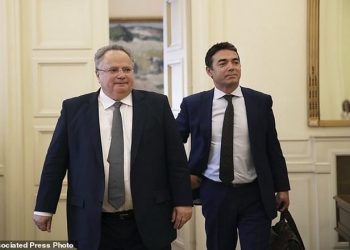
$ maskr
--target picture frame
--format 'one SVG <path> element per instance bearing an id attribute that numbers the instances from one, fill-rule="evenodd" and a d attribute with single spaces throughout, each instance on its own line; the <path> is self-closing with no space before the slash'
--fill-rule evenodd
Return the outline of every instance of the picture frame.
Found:
<path id="1" fill-rule="evenodd" d="M 109 38 L 111 44 L 115 43 L 125 47 L 130 50 L 135 60 L 134 71 L 135 77 L 134 88 L 160 93 L 164 93 L 163 64 L 163 23 L 162 18 L 155 17 L 155 18 L 123 19 L 110 19 L 109 26 Z"/>

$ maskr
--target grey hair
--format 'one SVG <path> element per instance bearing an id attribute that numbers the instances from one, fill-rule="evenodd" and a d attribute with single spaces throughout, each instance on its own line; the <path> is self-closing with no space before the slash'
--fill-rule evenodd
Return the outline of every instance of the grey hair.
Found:
<path id="1" fill-rule="evenodd" d="M 97 69 L 99 64 L 100 64 L 104 57 L 105 53 L 111 50 L 123 51 L 124 52 L 128 55 L 133 63 L 134 63 L 134 60 L 132 55 L 130 51 L 126 48 L 120 45 L 115 44 L 111 44 L 102 47 L 96 51 L 94 59 L 95 64 L 95 68 Z"/>

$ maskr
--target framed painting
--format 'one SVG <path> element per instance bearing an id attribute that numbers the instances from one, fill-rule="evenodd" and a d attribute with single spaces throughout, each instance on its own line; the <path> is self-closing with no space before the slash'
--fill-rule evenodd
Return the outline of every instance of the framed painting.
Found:
<path id="1" fill-rule="evenodd" d="M 110 43 L 115 43 L 124 46 L 130 50 L 134 56 L 135 62 L 134 72 L 135 74 L 135 89 L 140 89 L 157 92 L 158 93 L 164 93 L 163 66 L 163 24 L 161 18 L 154 18 L 150 19 L 131 19 L 124 20 L 112 19 L 110 20 L 109 33 Z"/>

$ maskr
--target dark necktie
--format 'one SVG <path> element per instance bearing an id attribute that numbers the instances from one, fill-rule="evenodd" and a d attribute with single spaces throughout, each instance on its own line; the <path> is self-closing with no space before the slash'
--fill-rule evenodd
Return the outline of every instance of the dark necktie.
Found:
<path id="1" fill-rule="evenodd" d="M 221 149 L 220 160 L 220 171 L 219 175 L 220 179 L 223 183 L 227 184 L 231 183 L 234 178 L 233 150 L 233 133 L 234 115 L 234 111 L 232 101 L 233 95 L 226 95 L 223 97 L 228 103 L 225 111 L 222 132 Z"/>
<path id="2" fill-rule="evenodd" d="M 113 119 L 112 123 L 111 138 L 111 143 L 109 152 L 107 160 L 110 164 L 109 169 L 108 194 L 108 198 L 109 202 L 113 207 L 117 209 L 121 207 L 125 201 L 124 174 L 124 145 L 123 134 L 122 119 L 120 111 L 121 102 L 117 101 L 114 105 Z"/>

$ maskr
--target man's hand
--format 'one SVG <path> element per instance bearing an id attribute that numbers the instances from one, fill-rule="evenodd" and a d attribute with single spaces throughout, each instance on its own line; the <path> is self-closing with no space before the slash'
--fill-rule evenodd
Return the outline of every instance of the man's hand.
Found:
<path id="1" fill-rule="evenodd" d="M 175 207 L 173 210 L 172 217 L 172 221 L 174 224 L 174 229 L 181 229 L 184 224 L 191 218 L 192 214 L 192 207 L 182 207 L 178 206 L 180 207 Z"/>
<path id="2" fill-rule="evenodd" d="M 34 222 L 38 228 L 42 231 L 52 232 L 51 231 L 52 216 L 43 216 L 34 214 L 33 219 Z"/>
<path id="3" fill-rule="evenodd" d="M 289 195 L 288 191 L 284 192 L 278 192 L 276 196 L 276 202 L 277 210 L 281 212 L 288 209 L 290 201 L 289 200 Z"/>
<path id="4" fill-rule="evenodd" d="M 200 187 L 202 179 L 202 178 L 196 175 L 190 175 L 191 181 L 191 187 L 192 189 L 196 189 Z"/>

